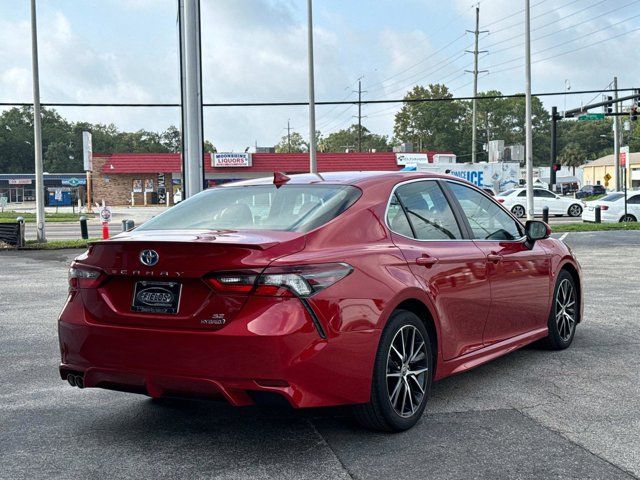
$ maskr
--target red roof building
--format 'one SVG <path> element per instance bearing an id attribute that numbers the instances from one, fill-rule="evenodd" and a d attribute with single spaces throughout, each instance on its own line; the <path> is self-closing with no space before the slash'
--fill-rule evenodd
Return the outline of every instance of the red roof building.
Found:
<path id="1" fill-rule="evenodd" d="M 93 191 L 96 201 L 103 199 L 111 205 L 168 203 L 172 203 L 174 193 L 181 189 L 182 169 L 181 155 L 169 153 L 115 153 L 115 154 L 93 154 Z M 276 171 L 291 174 L 309 172 L 309 155 L 305 153 L 251 153 L 248 162 L 243 166 L 214 166 L 214 155 L 207 153 L 204 158 L 205 182 L 207 187 L 231 181 L 262 177 L 272 175 Z M 318 172 L 349 171 L 396 171 L 404 167 L 398 163 L 397 154 L 392 152 L 378 152 L 374 153 L 317 153 Z M 426 151 L 429 162 L 433 162 L 434 154 L 451 152 Z"/>

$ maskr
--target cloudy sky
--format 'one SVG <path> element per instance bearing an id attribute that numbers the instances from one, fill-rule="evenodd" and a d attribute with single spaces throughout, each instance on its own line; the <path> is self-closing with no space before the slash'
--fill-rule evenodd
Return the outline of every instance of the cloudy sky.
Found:
<path id="1" fill-rule="evenodd" d="M 316 100 L 343 100 L 356 98 L 357 79 L 362 78 L 365 99 L 398 99 L 415 84 L 446 83 L 457 97 L 472 94 L 472 75 L 463 71 L 471 68 L 473 35 L 464 31 L 474 27 L 475 4 L 470 0 L 315 0 Z M 176 13 L 178 0 L 38 0 L 41 94 L 43 102 L 178 102 L 180 97 Z M 206 102 L 307 101 L 306 0 L 201 0 L 202 14 L 204 98 Z M 567 81 L 573 91 L 605 88 L 617 74 L 620 87 L 640 87 L 640 65 L 637 48 L 640 43 L 640 0 L 532 0 L 533 92 L 564 91 Z M 479 79 L 479 90 L 498 89 L 507 94 L 524 91 L 523 42 L 523 0 L 480 0 L 481 29 L 490 31 L 480 37 L 480 50 L 489 50 L 480 57 L 480 69 L 489 71 Z M 273 145 L 284 135 L 289 118 L 294 129 L 308 136 L 308 113 L 304 107 L 205 108 L 205 135 L 222 150 L 242 150 L 250 144 Z M 30 102 L 31 96 L 29 0 L 1 0 L 0 5 L 0 102 Z M 161 130 L 180 121 L 178 109 L 60 108 L 68 119 L 117 124 L 118 128 Z M 320 106 L 317 112 L 318 128 L 325 134 L 350 126 L 358 109 L 354 106 Z M 395 105 L 363 106 L 364 125 L 376 133 L 392 134 Z M 546 105 L 576 107 L 593 99 L 595 95 L 544 98 Z"/>

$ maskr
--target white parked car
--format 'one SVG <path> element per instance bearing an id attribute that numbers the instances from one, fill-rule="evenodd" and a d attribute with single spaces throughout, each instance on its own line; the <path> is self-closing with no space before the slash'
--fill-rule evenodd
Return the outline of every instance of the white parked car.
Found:
<path id="1" fill-rule="evenodd" d="M 582 215 L 582 220 L 586 222 L 595 222 L 595 207 L 600 204 L 601 210 L 601 221 L 606 223 L 629 222 L 634 222 L 640 220 L 640 192 L 636 191 L 629 191 L 627 194 L 627 213 L 625 217 L 624 192 L 617 192 L 611 193 L 600 199 L 587 202 L 586 206 Z"/>
<path id="2" fill-rule="evenodd" d="M 581 201 L 574 198 L 560 196 L 544 188 L 534 187 L 534 215 L 542 215 L 544 206 L 549 208 L 549 215 L 567 215 L 573 217 L 579 217 L 583 212 L 584 205 Z M 526 215 L 526 188 L 519 188 L 505 191 L 497 195 L 496 200 L 501 203 L 515 215 L 519 218 L 524 218 Z"/>

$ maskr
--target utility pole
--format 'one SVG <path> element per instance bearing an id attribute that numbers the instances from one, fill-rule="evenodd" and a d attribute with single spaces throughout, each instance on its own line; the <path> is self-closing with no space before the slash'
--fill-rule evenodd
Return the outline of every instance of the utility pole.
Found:
<path id="1" fill-rule="evenodd" d="M 526 188 L 527 210 L 527 220 L 534 220 L 533 180 L 532 151 L 532 107 L 531 84 L 531 46 L 530 5 L 530 0 L 525 0 L 525 69 L 526 97 L 525 101 L 526 129 L 526 153 Z"/>
<path id="2" fill-rule="evenodd" d="M 358 91 L 357 89 L 358 97 L 358 117 L 357 115 L 358 121 L 358 151 L 362 153 L 362 112 L 361 108 L 362 104 L 362 94 L 367 92 L 362 90 L 362 83 L 361 81 L 363 77 L 358 78 Z"/>
<path id="3" fill-rule="evenodd" d="M 291 130 L 290 123 L 290 118 L 287 123 L 287 131 L 288 149 L 288 153 L 291 153 L 291 136 L 290 134 Z"/>
<path id="4" fill-rule="evenodd" d="M 314 66 L 313 41 L 313 33 L 312 0 L 307 0 L 308 26 L 308 78 L 309 100 L 309 128 L 310 132 L 309 147 L 310 164 L 309 169 L 310 173 L 317 173 L 316 144 L 315 108 Z"/>
<path id="5" fill-rule="evenodd" d="M 466 30 L 470 33 L 474 33 L 475 39 L 473 51 L 466 51 L 469 53 L 473 53 L 474 57 L 474 67 L 473 71 L 465 71 L 468 73 L 473 73 L 474 77 L 473 86 L 472 115 L 472 163 L 476 163 L 477 151 L 477 142 L 476 138 L 477 122 L 477 102 L 476 98 L 478 93 L 478 74 L 486 72 L 486 70 L 480 71 L 478 69 L 478 57 L 479 53 L 485 53 L 486 51 L 478 51 L 479 35 L 481 33 L 485 33 L 488 31 L 479 31 L 479 6 L 476 6 L 476 17 L 475 30 L 472 31 Z"/>
<path id="6" fill-rule="evenodd" d="M 35 166 L 35 183 L 37 242 L 46 242 L 45 225 L 44 196 L 43 166 L 42 145 L 41 106 L 40 102 L 39 79 L 38 53 L 37 38 L 36 1 L 31 0 L 31 23 L 32 57 L 32 78 L 33 82 L 34 142 Z"/>
<path id="7" fill-rule="evenodd" d="M 614 179 L 615 191 L 621 191 L 620 170 L 620 151 L 619 120 L 618 115 L 619 111 L 618 96 L 618 89 L 617 76 L 613 79 L 614 99 L 614 111 L 615 115 L 613 118 L 614 146 Z"/>

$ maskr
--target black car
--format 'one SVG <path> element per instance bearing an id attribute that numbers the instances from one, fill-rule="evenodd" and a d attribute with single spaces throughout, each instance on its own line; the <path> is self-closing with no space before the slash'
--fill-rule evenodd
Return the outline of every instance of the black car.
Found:
<path id="1" fill-rule="evenodd" d="M 606 194 L 606 189 L 601 185 L 585 185 L 579 190 L 575 193 L 575 198 L 579 199 L 582 198 L 598 195 L 602 195 Z"/>

